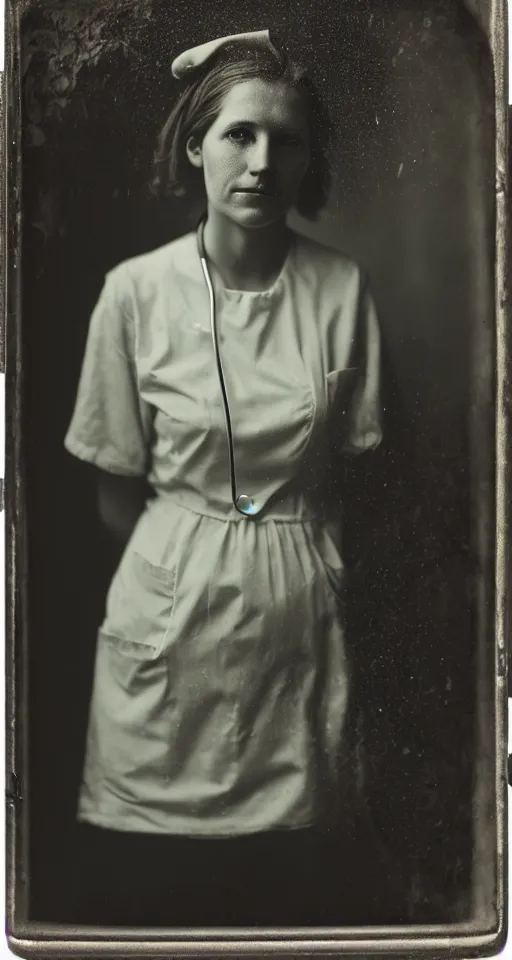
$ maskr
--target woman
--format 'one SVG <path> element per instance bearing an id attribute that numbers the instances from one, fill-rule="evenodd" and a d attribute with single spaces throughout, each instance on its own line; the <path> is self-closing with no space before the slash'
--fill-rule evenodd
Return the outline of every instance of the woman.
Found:
<path id="1" fill-rule="evenodd" d="M 111 270 L 93 315 L 75 411 L 65 443 L 69 452 L 98 466 L 99 509 L 105 524 L 127 544 L 111 586 L 99 637 L 79 819 L 86 824 L 91 879 L 87 905 L 92 922 L 107 921 L 137 923 L 338 923 L 392 921 L 402 905 L 383 903 L 390 882 L 373 837 L 368 870 L 362 867 L 361 849 L 350 855 L 358 810 L 348 799 L 355 785 L 347 729 L 349 676 L 340 603 L 344 570 L 339 551 L 339 501 L 330 495 L 329 464 L 338 444 L 348 456 L 376 448 L 381 438 L 379 403 L 379 337 L 374 307 L 359 268 L 347 258 L 289 230 L 286 217 L 293 208 L 312 218 L 327 201 L 324 113 L 312 82 L 261 32 L 220 39 L 181 55 L 172 66 L 183 90 L 162 132 L 155 164 L 159 189 L 193 196 L 205 189 L 206 215 L 198 231 Z M 380 870 L 379 889 L 370 893 L 371 880 Z"/>

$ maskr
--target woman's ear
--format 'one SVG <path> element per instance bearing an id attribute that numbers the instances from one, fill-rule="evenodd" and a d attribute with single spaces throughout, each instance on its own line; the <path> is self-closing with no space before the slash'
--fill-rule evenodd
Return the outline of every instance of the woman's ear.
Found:
<path id="1" fill-rule="evenodd" d="M 188 159 L 192 166 L 199 169 L 203 167 L 203 159 L 202 144 L 195 135 L 193 135 L 188 138 L 186 145 L 186 150 Z"/>

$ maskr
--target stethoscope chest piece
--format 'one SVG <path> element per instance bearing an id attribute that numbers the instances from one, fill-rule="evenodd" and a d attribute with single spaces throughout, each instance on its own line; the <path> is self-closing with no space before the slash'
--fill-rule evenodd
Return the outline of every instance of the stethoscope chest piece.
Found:
<path id="1" fill-rule="evenodd" d="M 250 515 L 256 512 L 256 510 L 253 498 L 247 495 L 241 494 L 236 499 L 236 506 L 238 510 L 242 513 L 246 515 Z"/>

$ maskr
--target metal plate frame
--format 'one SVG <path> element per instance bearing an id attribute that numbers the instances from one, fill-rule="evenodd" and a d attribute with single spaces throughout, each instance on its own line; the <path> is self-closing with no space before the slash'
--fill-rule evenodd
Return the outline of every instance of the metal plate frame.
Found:
<path id="1" fill-rule="evenodd" d="M 10 950 L 21 956 L 56 957 L 120 957 L 305 956 L 342 956 L 472 957 L 496 954 L 504 944 L 506 933 L 507 869 L 506 852 L 507 670 L 507 641 L 510 619 L 507 585 L 509 581 L 509 480 L 510 352 L 507 281 L 507 138 L 507 0 L 466 0 L 466 5 L 487 37 L 494 65 L 495 91 L 495 343 L 495 438 L 496 464 L 479 464 L 474 481 L 474 497 L 483 507 L 475 534 L 483 568 L 495 571 L 494 583 L 483 575 L 482 590 L 495 607 L 494 689 L 490 691 L 496 706 L 496 726 L 491 736 L 483 707 L 477 720 L 481 760 L 477 790 L 479 816 L 496 816 L 499 850 L 487 850 L 483 839 L 478 851 L 481 863 L 497 875 L 497 889 L 490 894 L 497 905 L 498 924 L 487 930 L 483 922 L 490 893 L 485 884 L 474 891 L 475 922 L 436 927 L 324 929 L 235 930 L 183 930 L 97 929 L 35 924 L 19 921 L 26 913 L 24 898 L 24 857 L 29 827 L 23 798 L 26 787 L 27 761 L 24 724 L 26 693 L 27 624 L 25 616 L 27 539 L 24 514 L 24 477 L 20 425 L 23 374 L 21 348 L 21 190 L 21 142 L 20 18 L 24 3 L 8 0 L 6 12 L 7 55 L 3 91 L 3 165 L 6 175 L 1 185 L 7 283 L 0 293 L 5 338 L 7 405 L 6 508 L 7 624 L 7 834 L 8 877 L 7 918 Z M 472 438 L 477 445 L 487 423 L 475 419 Z M 489 805 L 488 779 L 493 778 L 497 803 Z M 494 546 L 493 557 L 488 557 L 489 532 Z M 486 348 L 482 341 L 475 349 Z"/>

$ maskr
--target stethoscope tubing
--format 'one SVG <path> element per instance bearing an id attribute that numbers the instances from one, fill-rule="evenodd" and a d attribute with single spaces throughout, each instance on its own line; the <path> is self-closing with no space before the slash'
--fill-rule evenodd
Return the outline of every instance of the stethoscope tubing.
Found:
<path id="1" fill-rule="evenodd" d="M 206 218 L 202 217 L 197 229 L 197 244 L 201 264 L 209 297 L 210 315 L 210 324 L 215 360 L 221 392 L 226 430 L 228 445 L 231 491 L 232 501 L 236 510 L 244 516 L 248 515 L 237 506 L 237 490 L 234 445 L 232 426 L 228 394 L 225 379 L 219 342 L 216 314 L 215 292 L 208 265 L 204 243 L 204 230 Z"/>

